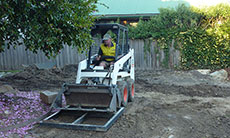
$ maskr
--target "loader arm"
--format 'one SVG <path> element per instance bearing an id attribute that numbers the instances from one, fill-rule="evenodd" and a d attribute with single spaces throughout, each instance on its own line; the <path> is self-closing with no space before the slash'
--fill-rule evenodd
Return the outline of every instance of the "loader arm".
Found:
<path id="1" fill-rule="evenodd" d="M 118 77 L 125 78 L 125 77 L 129 77 L 134 80 L 134 51 L 133 49 L 129 49 L 131 50 L 125 55 L 117 61 L 114 64 L 114 69 L 112 73 L 112 84 L 115 85 L 117 84 L 117 81 Z M 132 63 L 129 63 L 131 67 L 129 72 L 125 71 L 122 71 L 124 64 L 124 63 L 128 61 L 130 58 L 131 62 Z"/>

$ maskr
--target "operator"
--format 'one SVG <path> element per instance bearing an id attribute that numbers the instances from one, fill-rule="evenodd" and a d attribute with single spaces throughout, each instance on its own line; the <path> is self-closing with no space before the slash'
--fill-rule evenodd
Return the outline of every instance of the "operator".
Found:
<path id="1" fill-rule="evenodd" d="M 99 65 L 99 66 L 103 66 L 104 68 L 108 67 L 113 64 L 114 64 L 114 58 L 104 58 L 103 60 L 103 56 L 110 56 L 115 57 L 116 53 L 116 43 L 112 41 L 112 39 L 110 35 L 109 34 L 105 34 L 103 37 L 103 42 L 100 47 L 97 58 L 98 62 L 100 59 L 101 61 Z"/>

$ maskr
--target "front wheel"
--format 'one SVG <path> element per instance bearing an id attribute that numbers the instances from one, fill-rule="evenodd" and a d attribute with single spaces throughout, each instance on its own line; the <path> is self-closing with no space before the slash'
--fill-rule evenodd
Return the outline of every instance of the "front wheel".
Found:
<path id="1" fill-rule="evenodd" d="M 127 80 L 128 88 L 129 99 L 127 100 L 130 102 L 134 101 L 135 87 L 135 81 L 134 80 L 130 78 L 130 79 Z"/>
<path id="2" fill-rule="evenodd" d="M 124 107 L 127 105 L 129 96 L 128 93 L 128 86 L 126 81 L 121 81 L 119 82 L 118 83 L 118 88 L 120 91 L 122 99 L 121 101 L 121 105 Z"/>

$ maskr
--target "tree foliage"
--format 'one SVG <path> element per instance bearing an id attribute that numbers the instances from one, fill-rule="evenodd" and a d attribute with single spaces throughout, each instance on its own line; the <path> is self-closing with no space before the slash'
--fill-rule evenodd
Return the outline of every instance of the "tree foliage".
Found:
<path id="1" fill-rule="evenodd" d="M 54 56 L 63 48 L 63 44 L 67 44 L 70 46 L 77 46 L 79 51 L 83 50 L 92 43 L 90 32 L 90 28 L 94 22 L 94 18 L 92 14 L 96 9 L 97 0 L 8 0 L 10 1 L 4 0 L 0 2 L 0 51 L 4 51 L 5 47 L 16 46 L 22 42 L 25 44 L 26 48 L 34 52 L 41 50 L 48 56 Z"/>
<path id="2" fill-rule="evenodd" d="M 153 17 L 148 21 L 144 21 L 140 20 L 137 27 L 129 27 L 130 32 L 129 33 L 130 38 L 137 39 L 150 39 L 158 42 L 159 46 L 164 49 L 168 49 L 170 45 L 172 40 L 176 41 L 175 47 L 179 49 L 182 54 L 181 63 L 182 67 L 189 69 L 190 68 L 222 68 L 230 66 L 230 6 L 228 5 L 221 4 L 212 7 L 208 7 L 201 9 L 193 7 L 188 7 L 184 5 L 179 5 L 176 9 L 170 8 L 165 8 L 159 9 L 160 13 L 159 15 Z"/>

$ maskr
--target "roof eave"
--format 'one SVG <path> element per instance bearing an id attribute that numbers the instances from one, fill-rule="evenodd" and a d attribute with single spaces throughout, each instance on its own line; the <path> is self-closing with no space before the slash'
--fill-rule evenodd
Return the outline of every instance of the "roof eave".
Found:
<path id="1" fill-rule="evenodd" d="M 101 14 L 93 15 L 99 18 L 100 19 L 106 19 L 121 18 L 136 18 L 145 17 L 149 17 L 154 16 L 160 14 L 158 13 L 143 13 L 139 14 L 104 14 L 106 15 Z"/>

